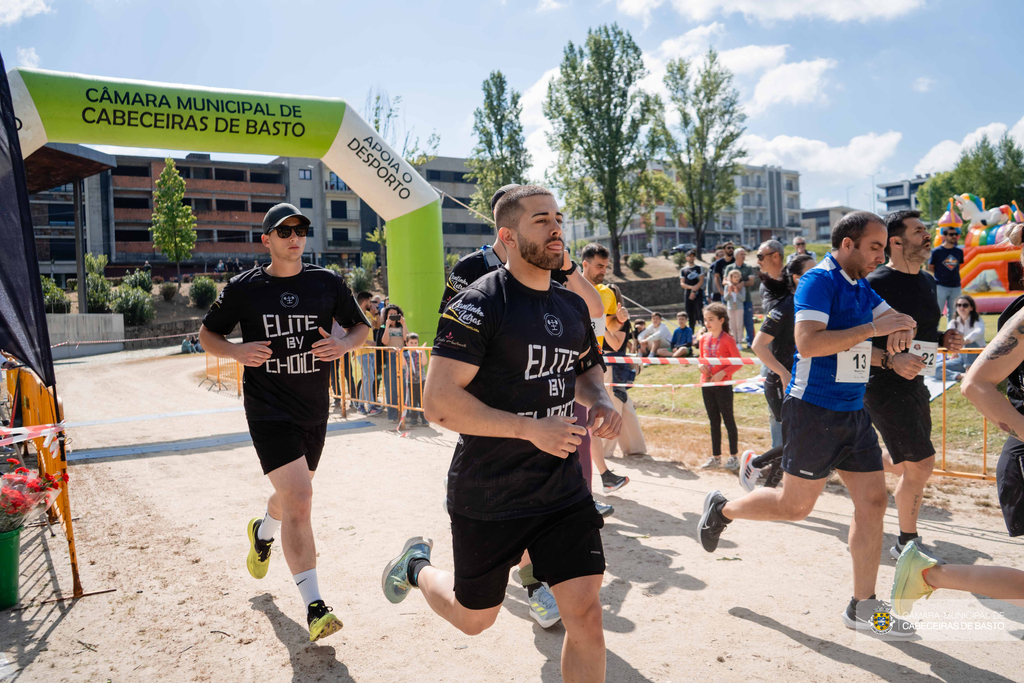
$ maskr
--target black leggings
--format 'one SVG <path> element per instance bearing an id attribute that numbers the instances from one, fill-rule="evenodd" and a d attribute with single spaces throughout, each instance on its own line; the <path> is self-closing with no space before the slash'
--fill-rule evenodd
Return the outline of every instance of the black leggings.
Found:
<path id="1" fill-rule="evenodd" d="M 691 329 L 696 330 L 698 325 L 703 325 L 703 313 L 704 299 L 702 291 L 694 299 L 690 299 L 688 294 L 686 294 L 685 307 Z"/>
<path id="2" fill-rule="evenodd" d="M 738 450 L 738 437 L 736 424 L 733 411 L 733 391 L 731 386 L 721 386 L 717 387 L 702 387 L 702 394 L 704 403 L 710 422 L 710 430 L 712 441 L 712 455 L 721 456 L 721 422 L 724 418 L 730 446 L 730 454 L 736 454 Z"/>

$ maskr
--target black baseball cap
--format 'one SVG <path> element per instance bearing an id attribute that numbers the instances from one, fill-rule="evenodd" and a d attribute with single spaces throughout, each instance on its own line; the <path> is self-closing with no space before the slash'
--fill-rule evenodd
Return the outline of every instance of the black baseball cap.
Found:
<path id="1" fill-rule="evenodd" d="M 490 206 L 493 213 L 498 202 L 506 193 L 520 186 L 520 184 L 513 183 L 504 186 L 498 189 L 492 196 L 490 202 Z"/>
<path id="2" fill-rule="evenodd" d="M 271 208 L 265 215 L 262 223 L 263 233 L 268 234 L 279 226 L 286 219 L 293 216 L 299 218 L 302 225 L 307 227 L 311 225 L 311 221 L 294 206 L 288 203 L 279 203 Z"/>

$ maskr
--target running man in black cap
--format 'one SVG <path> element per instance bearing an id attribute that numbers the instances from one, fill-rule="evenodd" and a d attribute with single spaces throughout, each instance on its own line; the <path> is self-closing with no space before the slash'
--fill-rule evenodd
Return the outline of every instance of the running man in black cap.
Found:
<path id="1" fill-rule="evenodd" d="M 247 559 L 248 572 L 258 580 L 267 574 L 272 543 L 280 528 L 284 556 L 306 606 L 311 642 L 337 631 L 343 626 L 320 597 L 316 574 L 316 552 L 310 518 L 313 477 L 324 445 L 329 409 L 329 379 L 331 363 L 364 342 L 370 326 L 342 278 L 329 270 L 301 262 L 310 221 L 291 204 L 277 204 L 264 217 L 262 243 L 270 250 L 271 264 L 249 270 L 231 279 L 204 319 L 200 334 L 202 346 L 211 354 L 236 360 L 245 366 L 243 382 L 246 419 L 259 460 L 275 491 L 268 500 L 265 516 L 252 519 L 247 528 L 250 549 Z M 238 323 L 241 327 L 243 343 L 237 345 L 225 339 Z M 348 332 L 342 340 L 328 334 L 334 319 Z"/>
<path id="2" fill-rule="evenodd" d="M 461 433 L 448 475 L 448 500 L 454 551 L 454 574 L 430 565 L 431 539 L 409 538 L 402 551 L 384 570 L 381 587 L 390 602 L 399 603 L 417 586 L 432 609 L 465 634 L 478 634 L 492 625 L 504 599 L 510 570 L 528 548 L 535 578 L 551 586 L 566 632 L 562 655 L 562 678 L 574 681 L 604 681 L 605 655 L 599 594 L 605 563 L 599 529 L 604 525 L 584 480 L 577 452 L 583 434 L 589 426 L 597 437 L 616 438 L 622 424 L 603 385 L 603 365 L 582 298 L 553 282 L 550 273 L 563 262 L 562 215 L 551 192 L 536 186 L 523 186 L 507 192 L 496 205 L 498 232 L 508 256 L 508 265 L 482 277 L 448 302 L 435 344 L 423 404 L 429 420 Z M 588 424 L 578 424 L 572 415 L 574 399 L 590 408 Z"/>

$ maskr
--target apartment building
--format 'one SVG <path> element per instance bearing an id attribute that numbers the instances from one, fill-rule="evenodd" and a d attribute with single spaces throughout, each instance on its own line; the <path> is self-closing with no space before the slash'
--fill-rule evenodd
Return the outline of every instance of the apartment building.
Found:
<path id="1" fill-rule="evenodd" d="M 930 178 L 931 174 L 917 175 L 912 179 L 907 179 L 877 184 L 876 187 L 882 190 L 883 194 L 878 195 L 877 199 L 886 205 L 885 213 L 901 210 L 914 210 L 918 208 L 916 196 L 919 189 Z"/>
<path id="2" fill-rule="evenodd" d="M 819 242 L 829 242 L 831 238 L 831 230 L 842 216 L 857 210 L 851 207 L 843 206 L 833 206 L 807 210 L 803 210 L 801 223 L 804 235 L 808 241 Z"/>

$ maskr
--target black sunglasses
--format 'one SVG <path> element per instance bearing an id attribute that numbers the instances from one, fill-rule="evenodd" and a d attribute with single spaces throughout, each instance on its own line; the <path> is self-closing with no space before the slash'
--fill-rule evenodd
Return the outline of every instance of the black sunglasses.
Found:
<path id="1" fill-rule="evenodd" d="M 959 236 L 959 231 L 948 231 L 944 233 L 944 235 L 949 236 Z"/>
<path id="2" fill-rule="evenodd" d="M 970 308 L 970 304 L 966 302 L 962 302 L 964 303 L 956 303 L 955 307 L 960 308 Z"/>
<path id="3" fill-rule="evenodd" d="M 298 237 L 303 238 L 307 236 L 309 228 L 306 226 L 279 226 L 274 229 L 280 239 L 287 239 L 291 237 L 293 230 Z"/>

